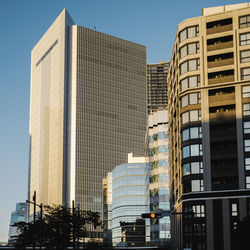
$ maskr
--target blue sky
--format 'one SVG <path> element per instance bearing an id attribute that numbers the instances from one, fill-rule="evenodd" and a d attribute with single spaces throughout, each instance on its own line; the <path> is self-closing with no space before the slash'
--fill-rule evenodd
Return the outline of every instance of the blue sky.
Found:
<path id="1" fill-rule="evenodd" d="M 8 227 L 11 213 L 15 208 L 15 202 L 26 201 L 27 191 L 28 159 L 29 139 L 29 98 L 30 76 L 30 54 L 31 50 L 63 8 L 67 9 L 76 24 L 90 28 L 95 27 L 99 31 L 141 44 L 146 45 L 148 49 L 148 63 L 158 62 L 162 60 L 168 60 L 171 55 L 172 47 L 178 23 L 185 19 L 201 15 L 201 8 L 244 2 L 237 0 L 181 0 L 177 1 L 167 0 L 0 0 L 0 7 L 1 11 L 0 20 L 1 25 L 0 46 L 0 112 L 1 116 L 0 129 L 0 165 L 1 169 L 0 182 L 0 241 L 7 241 Z"/>

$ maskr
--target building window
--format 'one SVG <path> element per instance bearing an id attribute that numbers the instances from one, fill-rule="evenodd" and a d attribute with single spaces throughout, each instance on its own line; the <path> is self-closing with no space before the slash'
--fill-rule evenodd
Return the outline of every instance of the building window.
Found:
<path id="1" fill-rule="evenodd" d="M 200 59 L 192 59 L 194 60 L 190 60 L 186 61 L 180 65 L 180 73 L 181 75 L 187 72 L 192 71 L 199 70 L 200 68 Z"/>
<path id="2" fill-rule="evenodd" d="M 250 158 L 245 158 L 245 170 L 250 170 Z"/>
<path id="3" fill-rule="evenodd" d="M 168 146 L 159 146 L 158 149 L 159 154 L 160 153 L 164 153 L 169 152 Z"/>
<path id="4" fill-rule="evenodd" d="M 249 98 L 250 96 L 250 85 L 246 86 L 243 86 L 242 89 L 242 97 L 245 98 Z"/>
<path id="5" fill-rule="evenodd" d="M 241 69 L 241 79 L 243 80 L 250 79 L 250 68 L 245 68 Z"/>
<path id="6" fill-rule="evenodd" d="M 250 189 L 250 176 L 246 176 L 246 189 Z"/>
<path id="7" fill-rule="evenodd" d="M 186 176 L 184 175 L 197 174 L 202 174 L 203 172 L 203 162 L 190 162 L 192 163 L 187 163 L 183 164 L 183 175 Z"/>
<path id="8" fill-rule="evenodd" d="M 244 122 L 243 125 L 244 130 L 244 134 L 250 134 L 250 122 L 248 121 L 249 122 Z"/>
<path id="9" fill-rule="evenodd" d="M 196 104 L 200 104 L 201 102 L 200 92 L 196 92 L 198 93 L 194 93 L 186 95 L 181 98 L 181 106 L 182 108 L 186 106 Z"/>
<path id="10" fill-rule="evenodd" d="M 187 39 L 191 38 L 196 37 L 199 35 L 199 26 L 192 26 L 194 27 L 190 27 L 186 28 L 179 33 L 179 41 L 182 42 Z"/>
<path id="11" fill-rule="evenodd" d="M 159 160 L 158 163 L 159 168 L 160 167 L 167 166 L 168 168 L 169 164 L 169 161 L 167 160 Z"/>
<path id="12" fill-rule="evenodd" d="M 239 17 L 239 28 L 243 28 L 248 27 L 250 26 L 250 15 L 246 15 L 248 16 L 243 16 Z"/>
<path id="13" fill-rule="evenodd" d="M 244 151 L 246 152 L 250 152 L 250 139 L 248 140 L 244 140 Z"/>
<path id="14" fill-rule="evenodd" d="M 197 180 L 192 180 L 191 183 L 191 191 L 194 192 L 199 192 L 204 191 L 203 180 L 199 180 L 201 179 Z"/>
<path id="15" fill-rule="evenodd" d="M 244 50 L 246 51 L 241 51 L 240 54 L 240 59 L 241 63 L 243 63 L 250 62 L 250 50 Z"/>
<path id="16" fill-rule="evenodd" d="M 250 115 L 250 103 L 246 103 L 248 104 L 243 104 L 243 116 L 247 116 Z"/>
<path id="17" fill-rule="evenodd" d="M 191 43 L 186 45 L 181 48 L 180 47 L 179 53 L 180 51 L 180 58 L 183 58 L 188 55 L 195 54 L 199 53 L 199 43 L 197 42 L 195 43 Z"/>
<path id="18" fill-rule="evenodd" d="M 182 124 L 188 123 L 189 122 L 200 121 L 201 119 L 201 110 L 190 110 L 192 111 L 188 111 L 184 113 L 181 115 L 182 119 Z"/>
<path id="19" fill-rule="evenodd" d="M 200 127 L 190 127 L 192 128 L 188 128 L 182 131 L 182 142 L 192 139 L 195 139 L 202 138 L 202 128 Z"/>
<path id="20" fill-rule="evenodd" d="M 203 154 L 202 148 L 202 144 L 192 144 L 194 145 L 189 145 L 182 148 L 182 157 L 183 159 L 186 158 L 194 156 L 202 156 Z"/>
<path id="21" fill-rule="evenodd" d="M 238 216 L 238 212 L 237 203 L 232 203 L 231 206 L 232 214 L 230 215 L 234 216 Z"/>
<path id="22" fill-rule="evenodd" d="M 246 45 L 250 44 L 250 33 L 243 33 L 245 34 L 240 34 L 240 45 Z"/>
<path id="23" fill-rule="evenodd" d="M 193 212 L 195 217 L 205 217 L 205 206 L 203 205 L 194 205 L 192 206 L 192 210 Z"/>
<path id="24" fill-rule="evenodd" d="M 180 81 L 181 92 L 182 91 L 183 91 L 189 88 L 192 88 L 200 86 L 200 77 L 201 76 L 198 75 L 194 76 L 188 77 Z"/>

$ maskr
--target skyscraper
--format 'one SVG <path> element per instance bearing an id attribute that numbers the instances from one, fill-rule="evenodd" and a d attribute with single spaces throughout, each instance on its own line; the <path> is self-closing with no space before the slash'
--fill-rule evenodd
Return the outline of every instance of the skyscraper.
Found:
<path id="1" fill-rule="evenodd" d="M 249 146 L 250 110 L 250 63 L 250 3 L 204 8 L 201 16 L 186 20 L 179 24 L 169 67 L 168 83 L 169 117 L 169 148 L 171 209 L 173 213 L 171 224 L 172 230 L 171 235 L 174 249 L 190 248 L 195 249 L 241 249 L 238 245 L 237 226 L 250 213 L 250 164 Z"/>
<path id="2" fill-rule="evenodd" d="M 157 111 L 158 110 L 162 110 L 167 109 L 168 102 L 167 87 L 168 89 L 167 82 L 167 76 L 168 72 L 169 62 L 161 61 L 160 63 L 148 64 L 147 67 L 147 103 L 148 113 L 150 114 Z"/>
<path id="3" fill-rule="evenodd" d="M 70 204 L 73 200 L 83 209 L 102 212 L 102 178 L 117 165 L 126 161 L 127 153 L 133 151 L 137 155 L 142 155 L 144 151 L 144 142 L 146 122 L 146 50 L 144 46 L 127 41 L 86 28 L 74 24 L 67 11 L 63 10 L 32 51 L 31 64 L 30 124 L 30 163 L 29 186 L 29 199 L 32 199 L 33 191 L 37 191 L 37 202 L 45 204 Z"/>

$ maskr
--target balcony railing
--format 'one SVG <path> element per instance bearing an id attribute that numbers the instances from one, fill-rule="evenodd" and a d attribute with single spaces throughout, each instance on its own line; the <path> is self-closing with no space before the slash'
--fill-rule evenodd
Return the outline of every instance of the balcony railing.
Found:
<path id="1" fill-rule="evenodd" d="M 229 25 L 220 26 L 216 26 L 212 28 L 207 29 L 207 35 L 218 33 L 232 30 L 232 24 L 227 24 Z"/>
<path id="2" fill-rule="evenodd" d="M 222 42 L 210 45 L 207 45 L 207 51 L 210 51 L 222 49 L 229 48 L 233 47 L 233 41 L 230 41 L 226 42 Z"/>
<path id="3" fill-rule="evenodd" d="M 223 76 L 219 77 L 219 76 L 215 78 L 208 79 L 208 83 L 209 85 L 221 83 L 230 82 L 234 81 L 234 75 L 230 75 L 226 76 Z"/>
<path id="4" fill-rule="evenodd" d="M 210 113 L 209 116 L 210 121 L 213 120 L 218 120 L 216 121 L 222 120 L 222 121 L 226 119 L 234 119 L 236 117 L 236 113 L 235 110 L 228 110 L 230 111 L 218 112 L 214 113 Z"/>
<path id="5" fill-rule="evenodd" d="M 229 58 L 227 59 L 223 59 L 215 61 L 208 62 L 208 68 L 218 67 L 227 66 L 225 65 L 230 65 L 234 64 L 234 58 Z"/>
<path id="6" fill-rule="evenodd" d="M 234 104 L 235 102 L 235 93 L 230 93 L 228 94 L 223 94 L 211 96 L 209 96 L 209 106 L 212 107 L 212 106 L 225 105 Z"/>

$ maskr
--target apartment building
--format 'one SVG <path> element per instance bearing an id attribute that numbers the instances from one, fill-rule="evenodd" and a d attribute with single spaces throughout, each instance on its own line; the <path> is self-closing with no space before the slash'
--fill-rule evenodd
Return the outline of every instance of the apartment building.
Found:
<path id="1" fill-rule="evenodd" d="M 250 213 L 250 97 L 250 3 L 246 3 L 202 9 L 202 16 L 189 19 L 179 23 L 169 68 L 168 80 L 169 144 L 170 186 L 170 195 L 172 216 L 171 225 L 173 249 L 191 248 L 196 249 L 238 249 L 237 230 L 239 223 Z"/>

